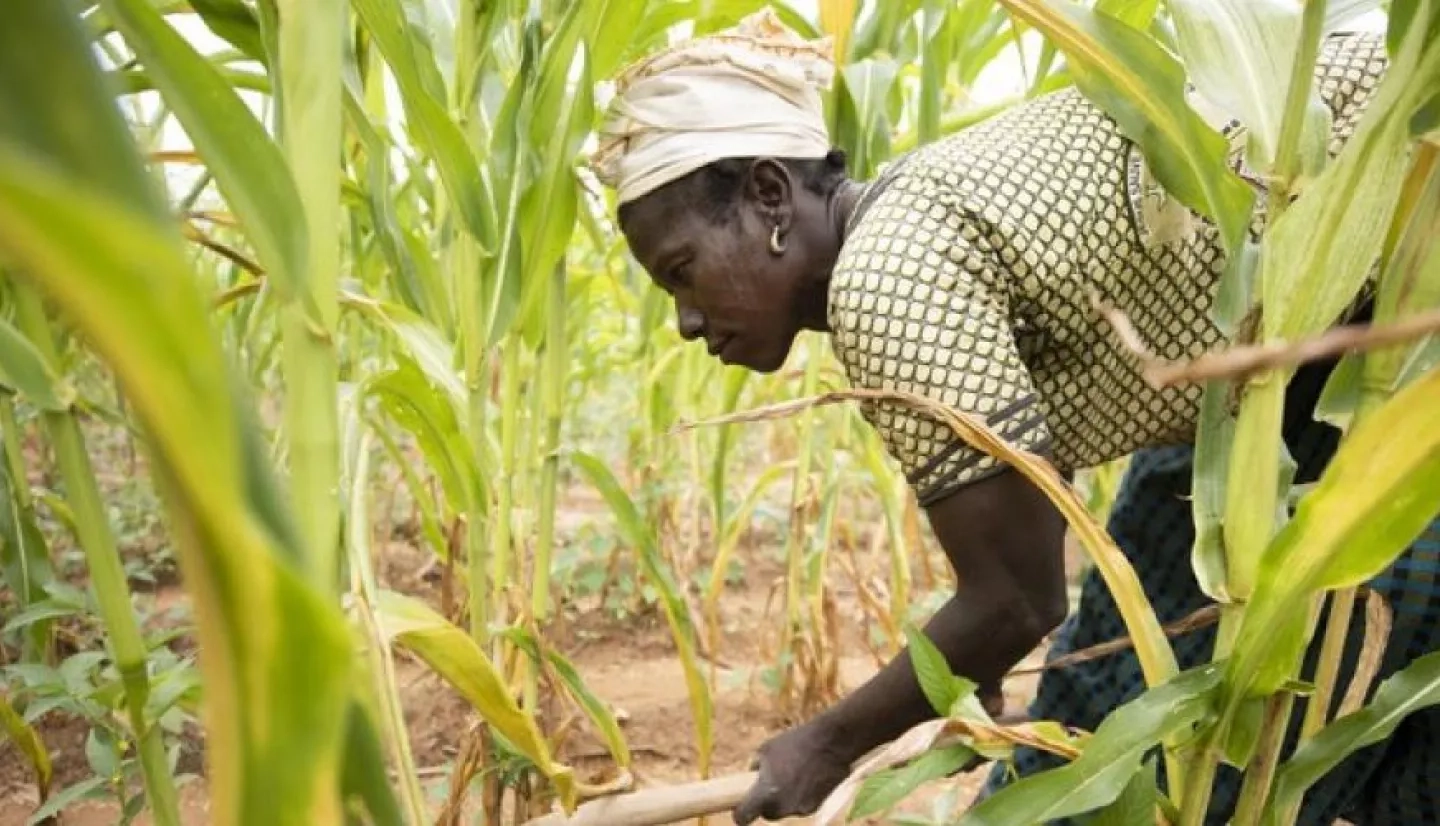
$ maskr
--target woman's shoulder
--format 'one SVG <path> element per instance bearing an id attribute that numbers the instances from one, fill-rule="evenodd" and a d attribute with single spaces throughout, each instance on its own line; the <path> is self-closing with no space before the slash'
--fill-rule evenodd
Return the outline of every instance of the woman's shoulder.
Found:
<path id="1" fill-rule="evenodd" d="M 1025 190 L 1054 185 L 1056 176 L 1084 174 L 1095 164 L 1124 165 L 1128 143 L 1115 121 L 1071 87 L 1018 104 L 986 120 L 900 155 L 883 167 L 867 187 L 850 226 L 860 228 L 878 202 L 903 201 L 923 210 L 932 202 L 951 205 L 991 204 L 1001 208 Z"/>

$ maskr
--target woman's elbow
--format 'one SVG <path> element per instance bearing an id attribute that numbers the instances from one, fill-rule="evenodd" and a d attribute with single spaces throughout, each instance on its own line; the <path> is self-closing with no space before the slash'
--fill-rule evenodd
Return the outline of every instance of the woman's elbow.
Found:
<path id="1" fill-rule="evenodd" d="M 1069 612 L 1069 600 L 1067 590 L 1062 588 L 1055 592 L 1047 593 L 1033 606 L 1034 624 L 1041 638 L 1049 634 L 1059 626 L 1066 618 Z"/>
<path id="2" fill-rule="evenodd" d="M 1026 594 L 1013 603 L 1013 627 L 1018 641 L 1029 647 L 1035 646 L 1060 625 L 1069 614 L 1069 602 L 1066 587 L 1047 588 Z"/>

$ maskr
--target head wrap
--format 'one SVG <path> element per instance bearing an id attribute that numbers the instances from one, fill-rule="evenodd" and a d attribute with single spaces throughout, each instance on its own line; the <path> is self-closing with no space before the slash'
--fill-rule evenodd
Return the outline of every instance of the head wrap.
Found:
<path id="1" fill-rule="evenodd" d="M 829 87 L 834 71 L 830 37 L 809 42 L 787 27 L 768 7 L 743 19 L 735 28 L 675 46 L 636 63 L 616 79 L 616 92 L 591 165 L 602 183 L 617 190 L 619 203 L 632 201 L 716 160 L 735 157 L 823 158 L 830 148 L 820 91 Z"/>

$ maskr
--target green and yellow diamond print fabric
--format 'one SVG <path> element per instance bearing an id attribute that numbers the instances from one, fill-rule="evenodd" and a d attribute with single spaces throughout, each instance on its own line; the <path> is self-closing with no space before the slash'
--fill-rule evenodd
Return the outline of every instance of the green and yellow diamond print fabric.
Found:
<path id="1" fill-rule="evenodd" d="M 1185 440 L 1193 431 L 1201 393 L 1199 385 L 1154 389 L 1093 307 L 1092 295 L 1124 311 L 1153 351 L 1168 359 L 1193 358 L 1221 343 L 1222 335 L 1210 319 L 1212 298 L 1225 264 L 1214 227 L 1158 193 L 1137 149 L 1108 117 L 1073 89 L 1040 98 L 898 160 L 866 189 L 831 280 L 828 311 L 834 349 L 854 387 L 918 393 L 984 420 L 1015 445 L 1047 455 L 1064 471 L 1093 466 L 1145 446 Z M 862 410 L 902 465 L 922 504 L 929 504 L 1002 468 L 995 460 L 959 442 L 943 424 L 900 404 L 867 403 Z M 1349 137 L 1386 64 L 1383 39 L 1373 34 L 1330 37 L 1316 72 L 1318 88 L 1334 115 L 1332 153 Z M 1238 169 L 1244 133 L 1230 125 Z"/>

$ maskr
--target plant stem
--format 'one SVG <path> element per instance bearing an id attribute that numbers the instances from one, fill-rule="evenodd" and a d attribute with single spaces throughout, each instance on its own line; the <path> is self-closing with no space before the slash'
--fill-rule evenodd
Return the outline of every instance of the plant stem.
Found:
<path id="1" fill-rule="evenodd" d="M 370 540 L 371 523 L 368 517 L 366 486 L 368 478 L 369 433 L 362 433 L 352 461 L 350 509 L 347 519 L 351 590 L 356 599 L 356 612 L 366 639 L 371 676 L 378 696 L 383 732 L 391 750 L 399 783 L 401 799 L 411 822 L 417 826 L 426 822 L 424 799 L 415 766 L 395 677 L 392 654 L 374 610 L 378 589 L 374 574 Z"/>
<path id="2" fill-rule="evenodd" d="M 1322 34 L 1326 4 L 1321 2 L 1308 2 L 1304 4 L 1301 30 L 1288 87 L 1269 195 L 1267 223 L 1272 226 L 1288 206 L 1290 193 L 1297 171 L 1299 145 L 1303 130 L 1306 111 Z"/>
<path id="3" fill-rule="evenodd" d="M 1261 555 L 1273 536 L 1276 526 L 1276 510 L 1279 494 L 1277 487 L 1280 466 L 1279 449 L 1285 388 L 1283 374 L 1272 370 L 1250 385 L 1237 420 L 1232 448 L 1236 461 L 1232 461 L 1226 492 L 1224 533 L 1227 559 L 1228 591 L 1239 600 L 1247 599 L 1253 590 Z"/>
<path id="4" fill-rule="evenodd" d="M 1182 797 L 1176 802 L 1180 805 L 1182 815 L 1178 826 L 1202 826 L 1208 811 L 1219 760 L 1218 745 L 1223 740 L 1229 725 L 1228 720 L 1222 719 L 1203 737 L 1193 753 L 1195 758 L 1185 769 L 1185 783 Z"/>
<path id="5" fill-rule="evenodd" d="M 924 40 L 922 49 L 921 78 L 918 106 L 917 134 L 918 142 L 922 145 L 932 142 L 940 135 L 940 114 L 949 54 L 940 47 L 946 40 L 940 31 L 951 7 L 940 8 L 936 5 L 926 4 L 922 13 L 922 36 Z"/>
<path id="6" fill-rule="evenodd" d="M 1424 275 L 1406 271 L 1406 262 L 1416 263 L 1433 241 L 1435 223 L 1433 209 L 1416 216 L 1416 211 L 1422 203 L 1433 203 L 1440 186 L 1437 164 L 1440 160 L 1440 151 L 1432 144 L 1421 142 L 1415 148 L 1412 164 L 1382 256 L 1381 279 L 1377 289 L 1373 325 L 1391 324 L 1416 305 L 1415 284 Z M 1327 722 L 1357 594 L 1355 587 L 1333 591 L 1323 643 L 1314 681 L 1316 688 L 1308 703 L 1300 737 L 1301 744 L 1314 736 Z M 1390 396 L 1406 352 L 1402 347 L 1391 350 L 1368 352 L 1362 356 L 1360 395 L 1347 428 L 1347 433 L 1376 411 Z M 1279 824 L 1289 826 L 1298 819 L 1300 805 L 1297 801 L 1280 814 Z"/>
<path id="7" fill-rule="evenodd" d="M 23 608 L 43 598 L 37 586 L 54 578 L 52 563 L 42 542 L 37 550 L 27 547 L 26 527 L 35 525 L 34 504 L 28 482 L 20 438 L 20 431 L 15 412 L 13 394 L 0 391 L 0 432 L 3 436 L 3 445 L 13 502 L 0 503 L 0 507 L 14 505 L 12 520 L 18 542 L 9 550 L 14 556 L 14 563 L 19 573 L 18 581 L 10 583 Z M 25 661 L 54 665 L 55 655 L 52 643 L 53 621 L 41 621 L 32 624 L 24 636 L 24 648 L 22 655 Z M 42 570 L 35 570 L 31 565 L 38 565 Z"/>
<path id="8" fill-rule="evenodd" d="M 92 586 L 121 681 L 131 730 L 136 738 L 148 802 L 157 826 L 178 826 L 180 822 L 177 796 L 163 741 L 163 729 L 148 723 L 145 710 L 149 695 L 147 652 L 131 603 L 131 597 L 122 562 L 78 422 L 73 411 L 45 411 L 42 416 L 53 447 L 73 517 L 78 542 L 85 555 Z M 58 372 L 59 356 L 43 306 L 33 287 L 18 283 L 14 285 L 20 330 L 28 337 L 46 363 Z"/>
<path id="9" fill-rule="evenodd" d="M 803 597 L 804 560 L 806 549 L 806 524 L 813 435 L 816 412 L 811 410 L 804 413 L 798 428 L 797 458 L 793 482 L 789 529 L 787 533 L 785 552 L 787 563 L 786 586 L 786 625 L 781 653 L 792 655 L 783 682 L 793 690 L 797 660 L 794 656 L 796 640 L 802 631 L 804 622 Z M 812 346 L 806 348 L 806 362 L 801 395 L 807 397 L 814 395 L 818 387 L 821 362 L 818 349 Z"/>
<path id="10" fill-rule="evenodd" d="M 344 0 L 309 0 L 305 2 L 281 2 L 279 35 L 282 111 L 280 130 L 284 152 L 297 184 L 309 232 L 305 279 L 307 294 L 283 309 L 282 367 L 285 379 L 284 420 L 289 449 L 291 488 L 299 532 L 312 581 L 326 593 L 334 593 L 338 584 L 340 494 L 339 487 L 338 365 L 334 339 L 338 323 L 338 299 L 340 203 L 341 96 L 340 81 L 345 13 Z"/>
<path id="11" fill-rule="evenodd" d="M 517 459 L 521 378 L 520 360 L 522 347 L 521 335 L 517 333 L 507 336 L 502 346 L 500 432 L 501 452 L 495 511 L 492 516 L 490 553 L 491 621 L 501 625 L 507 621 L 511 555 L 513 551 L 512 527 L 513 521 L 515 477 L 518 472 Z M 498 649 L 494 653 L 497 662 L 504 662 Z"/>
<path id="12" fill-rule="evenodd" d="M 1246 770 L 1237 806 L 1231 822 L 1236 826 L 1254 826 L 1259 823 L 1273 782 L 1280 751 L 1293 706 L 1294 695 L 1287 691 L 1268 697 L 1260 738 L 1259 749 Z"/>
<path id="13" fill-rule="evenodd" d="M 466 419 L 467 447 L 484 477 L 493 478 L 487 447 L 490 383 L 486 327 L 483 316 L 480 286 L 481 252 L 478 241 L 464 230 L 455 229 L 451 238 L 448 253 L 467 396 Z M 488 518 L 490 504 L 487 491 L 474 489 L 468 502 L 453 504 L 464 511 L 466 523 L 465 544 L 467 561 L 468 609 L 471 637 L 484 648 L 489 639 L 490 599 Z M 477 27 L 482 13 L 479 0 L 463 0 L 458 4 L 455 38 L 455 75 L 452 79 L 450 107 L 468 140 L 476 141 L 477 102 L 474 95 L 483 45 L 478 40 Z M 445 207 L 443 190 L 437 193 L 440 208 Z"/>
<path id="14" fill-rule="evenodd" d="M 1229 593 L 1244 600 L 1252 591 L 1260 556 L 1273 534 L 1274 516 L 1279 497 L 1277 489 L 1278 459 L 1274 445 L 1280 444 L 1284 393 L 1283 373 L 1268 372 L 1249 387 L 1237 421 L 1231 447 L 1233 461 L 1226 488 L 1224 533 Z M 1298 152 L 1323 25 L 1325 3 L 1308 2 L 1303 10 L 1302 25 L 1290 76 L 1275 161 L 1268 189 L 1267 224 L 1272 227 L 1287 208 L 1298 165 Z M 1201 823 L 1206 812 L 1219 756 L 1215 748 L 1228 731 L 1229 719 L 1225 719 L 1213 729 L 1198 757 L 1199 766 L 1191 766 L 1191 782 L 1182 801 L 1186 826 Z M 1245 614 L 1243 606 L 1225 606 L 1217 638 L 1216 657 L 1228 655 Z M 1269 778 L 1257 792 L 1252 786 L 1258 781 L 1246 774 L 1245 790 L 1261 799 L 1251 804 L 1258 809 L 1269 786 Z M 1291 700 L 1286 700 L 1286 712 L 1279 728 L 1282 733 Z"/>
<path id="15" fill-rule="evenodd" d="M 564 409 L 565 386 L 568 376 L 567 367 L 565 261 L 563 256 L 552 272 L 547 311 L 547 327 L 541 380 L 543 389 L 542 406 L 543 431 L 540 452 L 542 458 L 536 547 L 533 561 L 531 614 L 538 634 L 548 616 L 550 596 L 550 579 L 559 477 L 561 428 Z M 533 678 L 526 683 L 526 708 L 535 709 L 537 688 Z"/>

